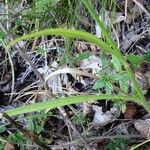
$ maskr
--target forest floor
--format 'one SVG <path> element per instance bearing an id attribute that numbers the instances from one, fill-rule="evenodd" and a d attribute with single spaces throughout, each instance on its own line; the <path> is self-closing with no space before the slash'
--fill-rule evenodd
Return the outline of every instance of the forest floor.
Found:
<path id="1" fill-rule="evenodd" d="M 103 33 L 96 22 L 94 21 L 81 1 L 75 0 L 70 1 L 65 0 L 49 1 L 41 0 L 33 1 L 27 0 L 6 2 L 0 1 L 0 84 L 0 149 L 9 150 L 30 150 L 41 149 L 64 150 L 78 150 L 82 149 L 87 150 L 150 150 L 150 115 L 143 106 L 131 100 L 125 101 L 109 99 L 104 99 L 76 104 L 68 105 L 54 109 L 41 110 L 23 114 L 12 117 L 4 113 L 8 110 L 30 104 L 52 100 L 59 97 L 63 98 L 73 96 L 105 94 L 116 94 L 123 93 L 129 96 L 134 94 L 134 88 L 124 68 L 118 59 L 109 54 L 104 54 L 101 48 L 93 44 L 83 40 L 78 39 L 76 40 L 65 38 L 61 36 L 46 36 L 36 37 L 29 40 L 22 40 L 12 46 L 8 51 L 7 47 L 8 43 L 21 36 L 48 28 L 57 28 L 55 27 L 77 29 L 91 33 L 105 41 Z M 105 1 L 91 0 L 99 18 L 101 19 L 104 25 L 110 33 L 117 46 L 130 65 L 147 101 L 150 102 L 150 0 L 115 0 Z M 47 95 L 47 89 L 44 85 L 46 80 L 48 88 L 52 90 Z"/>

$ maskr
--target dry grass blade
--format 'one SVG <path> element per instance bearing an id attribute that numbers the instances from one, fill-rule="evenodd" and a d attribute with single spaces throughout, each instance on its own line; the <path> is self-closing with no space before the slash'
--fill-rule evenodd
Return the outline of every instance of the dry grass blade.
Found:
<path id="1" fill-rule="evenodd" d="M 47 83 L 49 79 L 50 80 L 51 77 L 57 75 L 67 73 L 74 74 L 72 75 L 76 74 L 74 75 L 80 75 L 92 78 L 97 80 L 100 78 L 98 76 L 91 74 L 87 72 L 83 71 L 73 68 L 62 68 L 64 69 L 60 69 L 58 70 L 53 72 L 46 77 L 45 81 L 44 86 L 47 91 L 49 91 L 47 87 Z"/>

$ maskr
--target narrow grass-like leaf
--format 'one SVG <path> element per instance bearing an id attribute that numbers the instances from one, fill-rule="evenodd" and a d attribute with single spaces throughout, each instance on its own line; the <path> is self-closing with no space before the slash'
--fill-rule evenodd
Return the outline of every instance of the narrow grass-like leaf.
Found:
<path id="1" fill-rule="evenodd" d="M 102 22 L 99 18 L 96 12 L 92 6 L 91 1 L 92 0 L 82 0 L 83 4 L 84 3 L 88 10 L 93 19 L 95 20 L 102 31 L 106 38 L 108 42 L 108 44 L 110 44 L 113 48 L 113 46 L 116 47 L 115 44 L 112 39 L 110 34 L 105 27 Z"/>
<path id="2" fill-rule="evenodd" d="M 8 44 L 7 48 L 9 49 L 12 46 L 18 42 L 24 40 L 28 40 L 32 38 L 43 36 L 52 35 L 64 36 L 70 38 L 75 38 L 85 40 L 98 46 L 102 48 L 105 52 L 109 53 L 114 54 L 112 49 L 111 46 L 110 46 L 101 40 L 99 39 L 95 36 L 87 32 L 77 30 L 69 29 L 58 28 L 54 29 L 47 29 L 33 33 L 24 35 L 24 36 L 18 38 Z"/>
<path id="3" fill-rule="evenodd" d="M 143 59 L 141 56 L 137 55 L 129 54 L 127 57 L 128 61 L 131 62 L 132 65 L 139 66 Z"/>
<path id="4" fill-rule="evenodd" d="M 81 96 L 77 96 L 62 98 L 55 99 L 44 102 L 34 103 L 36 104 L 31 104 L 20 107 L 10 110 L 6 111 L 5 114 L 6 112 L 9 116 L 13 116 L 26 113 L 42 110 L 47 109 L 51 109 L 58 108 L 58 107 L 67 105 L 80 103 L 89 101 L 94 100 L 113 99 L 111 100 L 124 100 L 128 101 L 130 100 L 135 101 L 138 99 L 135 97 L 126 96 L 118 95 L 108 95 L 103 94 L 99 95 L 89 95 Z M 2 114 L 1 113 L 0 118 L 2 118 Z"/>
<path id="5" fill-rule="evenodd" d="M 93 89 L 99 89 L 105 86 L 105 82 L 103 80 L 100 80 L 96 81 L 93 87 Z"/>
<path id="6" fill-rule="evenodd" d="M 106 43 L 99 39 L 93 35 L 89 33 L 77 30 L 66 29 L 58 28 L 56 29 L 48 29 L 25 35 L 13 41 L 7 46 L 7 50 L 12 46 L 18 42 L 24 40 L 25 40 L 36 37 L 51 35 L 55 35 L 64 36 L 70 38 L 76 38 L 80 39 L 85 40 L 96 45 L 100 47 L 107 53 L 109 53 L 113 55 L 118 59 L 119 59 L 121 63 L 123 63 L 124 66 L 127 71 L 128 74 L 130 78 L 133 83 L 134 86 L 133 86 L 137 93 L 140 99 L 141 100 L 137 103 L 141 103 L 150 113 L 150 106 L 146 100 L 142 92 L 142 90 L 139 85 L 136 79 L 135 78 L 134 72 L 132 70 L 129 65 L 126 61 L 126 60 L 123 56 L 120 51 L 117 47 L 113 46 L 113 48 Z"/>

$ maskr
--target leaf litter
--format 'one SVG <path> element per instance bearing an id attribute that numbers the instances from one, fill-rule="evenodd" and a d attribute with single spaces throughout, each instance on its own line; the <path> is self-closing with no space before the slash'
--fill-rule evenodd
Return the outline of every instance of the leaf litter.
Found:
<path id="1" fill-rule="evenodd" d="M 52 114 L 48 114 L 49 110 L 28 114 L 30 115 L 18 116 L 16 119 L 27 128 L 27 123 L 34 127 L 33 128 L 38 126 L 39 116 L 43 117 L 44 124 L 38 127 L 39 134 L 52 149 L 84 149 L 84 141 L 80 141 L 75 131 L 72 130 L 72 124 L 73 124 L 82 137 L 88 142 L 86 144 L 93 149 L 101 149 L 101 145 L 97 144 L 103 141 L 107 144 L 112 142 L 112 138 L 119 135 L 128 139 L 129 146 L 139 140 L 149 139 L 150 135 L 150 119 L 144 117 L 148 114 L 142 107 L 129 103 L 126 105 L 120 102 L 109 102 L 108 100 L 100 102 L 92 102 L 78 105 L 66 106 L 61 112 L 68 117 L 64 118 L 58 110 L 51 110 Z M 108 84 L 111 89 L 111 91 L 104 86 L 94 89 L 93 86 L 98 79 L 98 72 L 105 73 L 114 76 L 118 74 L 112 70 L 111 74 L 108 70 L 113 68 L 112 65 L 115 64 L 114 69 L 115 67 L 118 73 L 122 66 L 119 66 L 119 61 L 116 60 L 107 55 L 108 62 L 104 62 L 104 55 L 101 54 L 101 50 L 95 46 L 83 41 L 78 41 L 74 42 L 73 52 L 71 54 L 72 60 L 61 67 L 59 58 L 63 56 L 65 47 L 65 39 L 59 37 L 51 38 L 50 40 L 47 38 L 37 39 L 35 45 L 31 42 L 24 43 L 24 41 L 19 42 L 19 46 L 24 47 L 27 54 L 31 61 L 45 80 L 54 95 L 63 97 L 67 96 L 88 94 L 95 93 L 108 93 L 106 92 L 120 93 L 119 89 L 114 90 L 114 86 L 118 87 L 118 83 L 116 80 L 112 85 Z M 104 23 L 109 29 L 112 25 L 118 37 L 113 36 L 115 40 L 119 39 L 120 48 L 125 55 L 131 54 L 137 56 L 141 56 L 139 60 L 133 56 L 128 59 L 135 71 L 135 74 L 141 86 L 145 90 L 145 96 L 150 100 L 149 89 L 149 56 L 147 51 L 150 47 L 149 42 L 150 38 L 149 33 L 149 11 L 147 6 L 148 2 L 144 1 L 140 1 L 140 6 L 138 2 L 130 0 L 128 1 L 127 12 L 122 11 L 124 8 L 116 10 L 116 18 L 111 19 L 111 8 L 104 11 L 104 16 L 98 16 L 102 19 L 105 18 Z M 1 45 L 0 50 L 0 90 L 1 102 L 0 111 L 2 112 L 8 109 L 17 107 L 23 104 L 33 103 L 39 101 L 46 101 L 48 98 L 45 92 L 39 83 L 37 83 L 37 78 L 34 74 L 32 69 L 27 61 L 22 58 L 18 52 L 12 53 L 12 58 L 15 69 L 15 91 L 13 97 L 14 101 L 10 104 L 8 100 L 11 93 L 11 82 L 12 77 L 10 69 L 10 64 L 6 62 L 4 49 Z M 88 26 L 92 32 L 100 38 L 102 38 L 102 34 L 101 31 L 93 21 L 88 23 L 89 17 L 86 13 L 86 22 L 91 26 Z M 7 138 L 7 135 L 14 134 L 17 130 L 6 121 L 1 121 L 0 125 L 7 125 L 9 129 L 2 132 L 2 137 Z M 131 91 L 133 86 L 127 82 L 128 87 L 127 91 Z M 107 81 L 112 80 L 109 75 L 107 78 L 104 73 L 103 75 Z M 37 116 L 37 118 L 30 122 L 30 116 Z M 17 139 L 12 138 L 13 142 L 21 147 L 23 147 L 17 143 Z M 93 2 L 97 7 L 101 5 L 98 1 Z M 123 2 L 119 0 L 119 7 L 124 6 Z M 5 148 L 12 145 L 14 148 L 13 144 L 6 143 Z M 102 138 L 98 140 L 90 140 L 90 138 L 98 138 Z M 125 112 L 120 106 L 125 106 Z M 74 125 L 73 119 L 78 120 Z M 67 118 L 71 123 L 64 121 Z M 34 144 L 30 147 L 36 147 Z M 34 46 L 34 50 L 30 48 Z M 113 31 L 112 35 L 116 34 Z M 81 112 L 85 115 L 80 115 Z M 20 138 L 23 138 L 19 133 Z M 26 141 L 27 144 L 31 142 Z M 104 136 L 109 136 L 105 138 Z"/>

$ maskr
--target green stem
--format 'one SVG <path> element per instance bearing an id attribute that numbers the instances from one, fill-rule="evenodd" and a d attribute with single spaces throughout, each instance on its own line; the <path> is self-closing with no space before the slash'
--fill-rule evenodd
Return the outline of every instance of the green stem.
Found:
<path id="1" fill-rule="evenodd" d="M 114 100 L 121 100 L 125 101 L 123 100 L 130 101 L 128 100 L 137 101 L 137 97 L 126 96 L 122 95 L 110 95 L 102 94 L 100 95 L 93 95 L 77 96 L 62 98 L 60 98 L 56 99 L 43 102 L 41 102 L 33 104 L 23 106 L 10 110 L 6 111 L 5 114 L 6 112 L 9 116 L 13 116 L 17 115 L 31 112 L 36 111 L 47 109 L 52 109 L 63 106 L 73 104 L 85 102 L 93 100 L 113 99 Z M 1 118 L 2 118 L 2 114 L 0 117 Z"/>
<path id="2" fill-rule="evenodd" d="M 61 61 L 60 62 L 61 65 L 63 65 L 69 62 L 70 57 L 71 59 L 71 55 L 72 49 L 71 51 L 72 47 L 72 44 L 73 40 L 69 38 L 64 39 L 66 40 L 65 43 L 65 50 L 64 55 Z"/>
<path id="3" fill-rule="evenodd" d="M 140 99 L 141 100 L 137 100 L 138 102 L 139 103 L 143 105 L 146 109 L 146 110 L 150 112 L 150 106 L 146 100 L 145 99 L 143 95 L 142 91 L 139 86 L 129 65 L 126 61 L 125 59 L 117 47 L 113 46 L 113 48 L 106 43 L 99 39 L 95 36 L 89 33 L 81 31 L 76 30 L 66 29 L 56 28 L 58 29 L 48 29 L 41 31 L 36 32 L 31 34 L 27 34 L 9 43 L 8 47 L 7 45 L 7 49 L 8 49 L 15 44 L 20 41 L 25 40 L 36 37 L 51 35 L 55 35 L 64 36 L 68 38 L 76 38 L 80 39 L 85 40 L 100 47 L 107 53 L 109 53 L 113 55 L 122 62 L 127 71 L 128 74 Z"/>
<path id="4" fill-rule="evenodd" d="M 125 59 L 119 50 L 120 49 L 117 50 L 117 48 L 115 49 L 118 51 L 118 53 L 116 55 L 118 59 L 122 62 L 131 80 L 133 84 L 133 87 L 136 91 L 140 99 L 139 103 L 144 106 L 147 110 L 149 113 L 150 111 L 150 106 L 146 99 L 145 98 L 143 94 L 142 90 L 139 85 L 136 79 L 135 78 L 134 72 L 132 70 L 129 65 L 126 61 Z"/>
<path id="5" fill-rule="evenodd" d="M 106 43 L 99 39 L 95 36 L 87 32 L 71 29 L 57 28 L 55 29 L 47 29 L 40 31 L 29 34 L 27 34 L 23 36 L 16 39 L 8 44 L 7 49 L 8 49 L 12 46 L 18 42 L 23 40 L 27 40 L 35 37 L 45 36 L 52 35 L 64 36 L 68 38 L 73 38 L 73 39 L 75 38 L 85 40 L 96 45 L 97 45 L 103 49 L 108 53 L 113 53 L 111 47 L 106 44 Z"/>
<path id="6" fill-rule="evenodd" d="M 111 37 L 110 33 L 109 33 L 105 27 L 102 22 L 99 18 L 96 12 L 92 6 L 91 1 L 92 0 L 82 0 L 82 1 L 87 8 L 90 14 L 94 20 L 95 20 L 102 31 L 106 38 L 108 43 L 113 46 L 115 46 L 115 44 Z"/>

